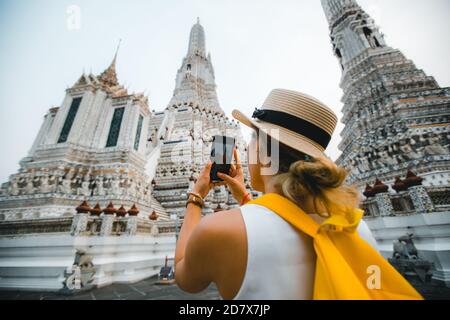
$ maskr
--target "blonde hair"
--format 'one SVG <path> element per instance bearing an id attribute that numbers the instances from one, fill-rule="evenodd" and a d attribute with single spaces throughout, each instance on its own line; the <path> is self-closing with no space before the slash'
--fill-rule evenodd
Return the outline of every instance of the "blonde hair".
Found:
<path id="1" fill-rule="evenodd" d="M 348 209 L 357 208 L 359 201 L 359 192 L 355 187 L 344 185 L 345 181 L 348 174 L 347 170 L 338 166 L 332 161 L 324 156 L 323 157 L 313 158 L 283 144 L 279 142 L 279 173 L 275 177 L 275 187 L 286 197 L 301 207 L 303 207 L 307 198 L 312 197 L 314 206 L 317 213 L 325 218 L 335 214 L 346 215 L 353 211 Z M 269 157 L 271 149 L 270 137 L 263 140 L 260 139 L 258 144 L 260 149 L 264 149 Z M 320 207 L 324 208 L 327 212 L 319 212 Z M 268 143 L 260 143 L 265 140 Z M 265 134 L 260 131 L 259 134 Z"/>

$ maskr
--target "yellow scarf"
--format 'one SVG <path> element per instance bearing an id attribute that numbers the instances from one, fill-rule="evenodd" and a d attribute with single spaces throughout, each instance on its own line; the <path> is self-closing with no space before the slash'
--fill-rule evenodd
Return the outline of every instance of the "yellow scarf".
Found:
<path id="1" fill-rule="evenodd" d="M 422 296 L 373 248 L 359 236 L 356 230 L 363 215 L 363 210 L 354 209 L 352 222 L 342 215 L 333 215 L 320 225 L 316 222 L 293 202 L 278 194 L 268 194 L 248 203 L 263 206 L 273 211 L 296 228 L 314 239 L 314 248 L 317 256 L 313 299 L 319 300 L 423 300 Z"/>

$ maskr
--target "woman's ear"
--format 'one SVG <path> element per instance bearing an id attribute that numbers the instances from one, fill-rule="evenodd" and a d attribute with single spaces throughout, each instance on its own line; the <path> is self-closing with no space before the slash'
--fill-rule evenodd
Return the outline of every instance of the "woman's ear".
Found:
<path id="1" fill-rule="evenodd" d="M 253 189 L 260 192 L 264 192 L 264 184 L 263 180 L 261 176 L 261 167 L 258 156 L 259 152 L 259 148 L 257 135 L 256 130 L 252 135 L 248 148 L 248 167 L 250 175 L 251 181 L 251 185 Z"/>

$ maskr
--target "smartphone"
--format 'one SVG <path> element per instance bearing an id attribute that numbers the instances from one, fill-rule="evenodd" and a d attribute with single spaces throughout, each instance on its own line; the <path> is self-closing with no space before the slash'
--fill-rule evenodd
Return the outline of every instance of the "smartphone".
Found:
<path id="1" fill-rule="evenodd" d="M 212 182 L 222 182 L 223 180 L 217 176 L 218 172 L 226 174 L 230 173 L 233 155 L 233 151 L 235 147 L 236 143 L 235 138 L 224 136 L 220 136 L 218 135 L 213 137 L 212 147 L 211 152 L 211 157 L 212 165 L 210 174 L 210 178 Z"/>

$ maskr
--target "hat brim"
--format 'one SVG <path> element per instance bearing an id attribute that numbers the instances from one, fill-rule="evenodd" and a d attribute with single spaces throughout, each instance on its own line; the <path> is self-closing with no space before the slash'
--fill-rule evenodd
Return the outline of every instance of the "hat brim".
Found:
<path id="1" fill-rule="evenodd" d="M 319 145 L 310 139 L 304 136 L 280 126 L 275 125 L 267 122 L 261 121 L 257 119 L 251 119 L 238 110 L 233 110 L 232 115 L 234 118 L 243 124 L 253 129 L 257 129 L 261 130 L 266 134 L 286 145 L 294 149 L 304 153 L 314 158 L 322 157 L 325 156 L 324 148 Z M 275 135 L 273 130 L 277 130 Z"/>

